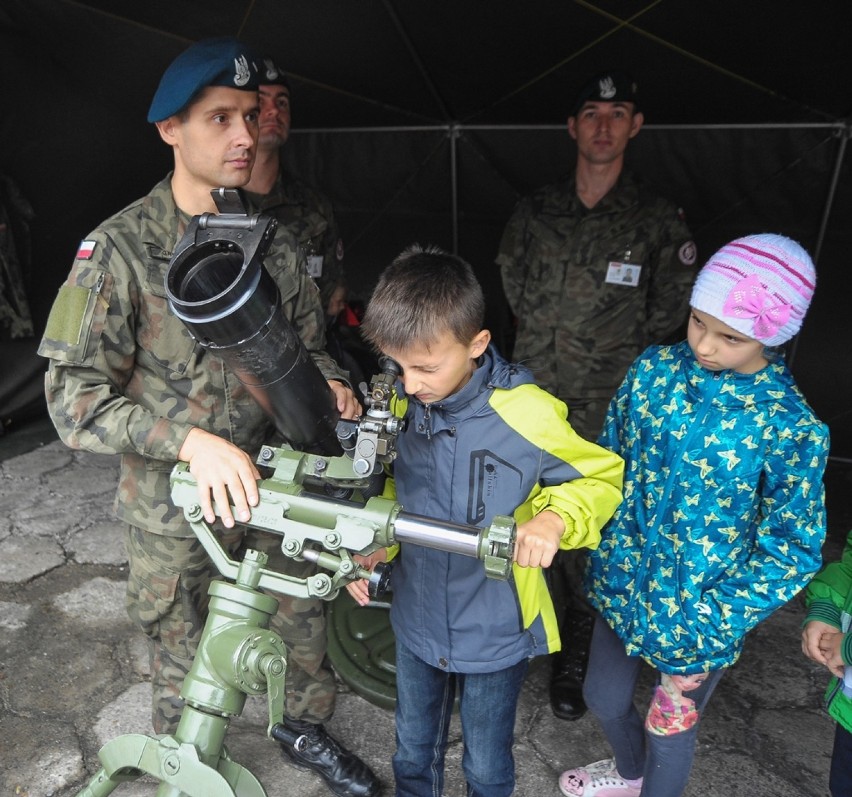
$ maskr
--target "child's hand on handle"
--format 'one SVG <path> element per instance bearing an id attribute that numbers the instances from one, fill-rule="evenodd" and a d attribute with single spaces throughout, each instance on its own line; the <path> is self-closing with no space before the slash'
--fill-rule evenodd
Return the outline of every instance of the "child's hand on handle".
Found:
<path id="1" fill-rule="evenodd" d="M 358 604 L 365 607 L 371 600 L 369 593 L 369 583 L 367 579 L 361 579 L 347 583 L 346 588 L 349 593 Z M 372 572 L 376 564 L 387 561 L 387 548 L 381 548 L 367 556 L 363 556 L 359 554 L 354 554 L 353 558 L 358 564 Z"/>
<path id="2" fill-rule="evenodd" d="M 557 551 L 565 528 L 564 520 L 556 512 L 545 510 L 518 527 L 514 555 L 514 560 L 519 566 L 528 567 L 549 567 Z"/>

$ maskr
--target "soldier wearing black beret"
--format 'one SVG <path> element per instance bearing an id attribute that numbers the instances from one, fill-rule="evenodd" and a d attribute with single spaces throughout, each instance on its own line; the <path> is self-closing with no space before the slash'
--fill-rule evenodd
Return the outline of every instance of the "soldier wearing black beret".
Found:
<path id="1" fill-rule="evenodd" d="M 594 441 L 601 429 L 607 406 L 630 364 L 648 345 L 665 340 L 685 323 L 690 289 L 696 272 L 696 249 L 679 207 L 651 192 L 634 172 L 625 167 L 625 151 L 644 123 L 639 89 L 631 74 L 611 69 L 593 76 L 582 85 L 570 104 L 566 129 L 578 148 L 573 174 L 519 201 L 505 229 L 496 260 L 500 268 L 505 294 L 518 324 L 512 358 L 532 368 L 540 385 L 567 403 L 570 423 L 580 435 Z M 554 655 L 550 697 L 555 716 L 572 721 L 586 712 L 582 689 L 592 622 L 580 590 L 581 552 L 563 552 L 549 572 L 566 611 L 560 627 L 563 651 Z"/>

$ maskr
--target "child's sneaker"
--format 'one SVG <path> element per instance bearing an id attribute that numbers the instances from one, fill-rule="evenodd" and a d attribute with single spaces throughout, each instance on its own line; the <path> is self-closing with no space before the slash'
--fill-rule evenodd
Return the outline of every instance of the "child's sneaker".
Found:
<path id="1" fill-rule="evenodd" d="M 559 779 L 559 789 L 565 797 L 638 797 L 641 791 L 642 779 L 628 780 L 621 777 L 618 773 L 613 759 L 607 759 L 582 767 L 563 772 Z"/>

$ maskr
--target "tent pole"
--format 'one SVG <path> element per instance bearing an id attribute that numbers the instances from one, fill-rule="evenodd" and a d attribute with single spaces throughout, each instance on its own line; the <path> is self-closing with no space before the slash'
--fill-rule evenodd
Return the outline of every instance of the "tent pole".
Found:
<path id="1" fill-rule="evenodd" d="M 449 129 L 448 133 L 450 140 L 451 201 L 452 246 L 452 251 L 454 255 L 458 255 L 459 247 L 459 233 L 458 228 L 459 224 L 458 215 L 458 155 L 457 151 L 459 135 L 459 130 L 458 125 L 452 124 Z"/>
<path id="2" fill-rule="evenodd" d="M 830 184 L 813 257 L 815 264 L 818 262 L 820 256 L 837 187 L 844 158 L 847 143 L 852 133 L 852 124 L 847 124 L 843 131 L 837 133 L 841 139 L 834 170 Z"/>
<path id="3" fill-rule="evenodd" d="M 291 131 L 291 135 L 309 134 L 386 133 L 391 132 L 414 133 L 456 129 L 460 133 L 464 131 L 527 131 L 565 131 L 565 124 L 469 124 L 457 123 L 449 124 L 438 123 L 430 125 L 404 125 L 379 127 L 373 126 L 296 128 Z M 736 124 L 732 123 L 716 124 L 643 124 L 643 130 L 785 130 L 803 130 L 834 129 L 841 133 L 847 130 L 848 124 L 840 122 L 828 122 L 824 123 L 748 123 Z"/>
<path id="4" fill-rule="evenodd" d="M 825 237 L 843 162 L 847 143 L 852 133 L 852 124 L 846 124 L 843 130 L 838 132 L 840 143 L 831 180 L 829 186 L 816 243 L 814 249 L 813 258 L 814 266 L 818 265 Z M 798 347 L 799 335 L 796 335 L 791 344 L 787 359 L 788 365 L 792 370 Z"/>

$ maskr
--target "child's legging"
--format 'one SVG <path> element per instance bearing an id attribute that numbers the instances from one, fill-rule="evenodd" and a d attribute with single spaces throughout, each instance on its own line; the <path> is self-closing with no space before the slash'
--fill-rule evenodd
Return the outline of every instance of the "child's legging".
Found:
<path id="1" fill-rule="evenodd" d="M 672 679 L 665 676 L 659 677 L 646 718 L 641 717 L 634 704 L 634 695 L 643 660 L 626 654 L 623 643 L 604 620 L 596 616 L 587 673 L 583 691 L 585 702 L 600 722 L 613 752 L 619 774 L 626 779 L 644 778 L 641 795 L 651 797 L 680 797 L 686 786 L 692 765 L 699 721 L 701 714 L 725 670 L 712 671 L 700 686 L 679 692 L 673 686 Z"/>

